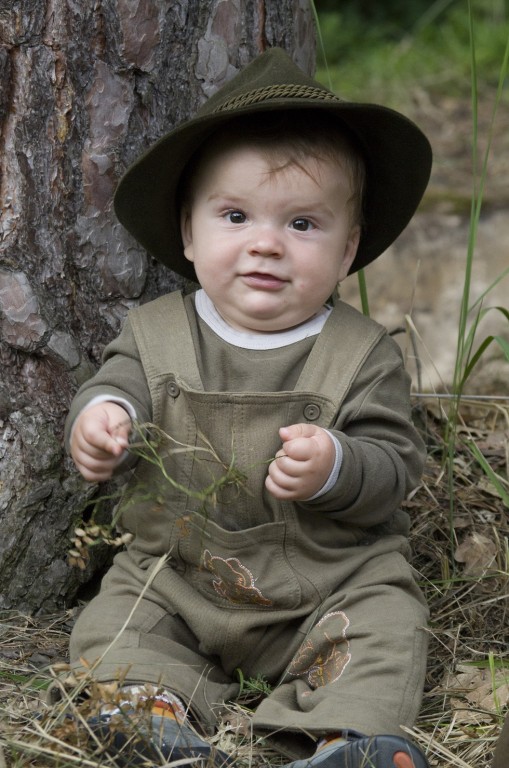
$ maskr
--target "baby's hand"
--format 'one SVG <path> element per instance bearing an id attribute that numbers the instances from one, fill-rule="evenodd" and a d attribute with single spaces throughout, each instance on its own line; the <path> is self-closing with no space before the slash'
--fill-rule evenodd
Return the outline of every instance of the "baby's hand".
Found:
<path id="1" fill-rule="evenodd" d="M 323 428 L 306 423 L 302 423 L 281 428 L 279 432 L 283 445 L 270 465 L 265 483 L 268 490 L 276 498 L 281 500 L 302 501 L 310 498 L 324 486 L 333 468 L 335 460 L 335 446 L 329 435 Z"/>
<path id="2" fill-rule="evenodd" d="M 87 408 L 77 418 L 73 429 L 70 448 L 72 457 L 78 469 L 85 479 L 90 482 L 101 482 L 110 478 L 128 444 L 128 438 L 132 427 L 131 420 L 125 409 L 113 402 L 104 402 Z"/>

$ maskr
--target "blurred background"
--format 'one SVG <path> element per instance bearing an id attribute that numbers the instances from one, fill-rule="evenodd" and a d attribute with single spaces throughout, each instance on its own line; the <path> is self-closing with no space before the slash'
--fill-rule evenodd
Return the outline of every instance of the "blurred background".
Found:
<path id="1" fill-rule="evenodd" d="M 408 335 L 399 332 L 397 338 L 406 353 L 416 390 L 446 389 L 451 383 L 456 353 L 459 318 L 469 246 L 473 252 L 470 307 L 509 266 L 509 110 L 507 82 L 499 89 L 501 74 L 506 81 L 509 28 L 509 0 L 408 0 L 404 4 L 396 0 L 315 0 L 320 35 L 317 50 L 317 78 L 345 99 L 380 103 L 396 109 L 413 119 L 427 135 L 433 147 L 434 163 L 430 185 L 416 216 L 401 237 L 385 254 L 365 270 L 370 314 L 393 331 L 405 327 L 405 315 L 412 315 L 419 368 L 415 364 L 415 350 Z M 493 343 L 467 384 L 466 392 L 473 393 L 509 395 L 507 364 L 498 346 Z M 490 311 L 475 334 L 479 344 L 490 332 L 509 339 L 509 323 L 499 311 Z M 471 230 L 472 197 L 479 193 L 482 168 L 488 146 L 489 153 L 480 220 L 475 234 Z M 509 306 L 508 278 L 502 279 L 483 299 L 483 306 Z M 352 276 L 342 286 L 341 297 L 360 307 L 358 277 Z"/>

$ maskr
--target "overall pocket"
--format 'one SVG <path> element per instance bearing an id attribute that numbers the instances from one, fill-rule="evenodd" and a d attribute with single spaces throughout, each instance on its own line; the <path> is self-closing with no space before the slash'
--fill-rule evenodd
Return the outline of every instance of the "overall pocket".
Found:
<path id="1" fill-rule="evenodd" d="M 287 558 L 285 550 L 286 526 L 285 522 L 268 523 L 240 531 L 225 530 L 212 521 L 205 520 L 196 514 L 181 518 L 174 530 L 177 539 L 175 548 L 184 579 L 214 604 L 232 609 L 287 610 L 299 607 L 301 600 L 301 588 L 297 577 Z"/>

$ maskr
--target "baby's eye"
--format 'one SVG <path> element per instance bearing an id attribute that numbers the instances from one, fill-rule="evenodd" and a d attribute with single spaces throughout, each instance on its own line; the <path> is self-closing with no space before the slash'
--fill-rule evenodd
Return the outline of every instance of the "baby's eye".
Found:
<path id="1" fill-rule="evenodd" d="M 315 228 L 311 221 L 306 218 L 297 218 L 292 222 L 292 226 L 295 230 L 303 232 L 309 231 L 309 230 Z"/>
<path id="2" fill-rule="evenodd" d="M 233 224 L 243 224 L 246 220 L 246 215 L 241 211 L 237 210 L 227 211 L 226 218 Z"/>

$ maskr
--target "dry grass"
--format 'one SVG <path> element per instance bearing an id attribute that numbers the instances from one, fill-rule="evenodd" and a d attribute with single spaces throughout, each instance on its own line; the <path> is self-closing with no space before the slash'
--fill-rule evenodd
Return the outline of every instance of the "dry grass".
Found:
<path id="1" fill-rule="evenodd" d="M 431 608 L 432 618 L 427 683 L 421 714 L 411 735 L 427 754 L 431 765 L 443 768 L 488 768 L 509 698 L 509 662 L 507 604 L 509 577 L 507 510 L 499 494 L 476 467 L 467 450 L 458 445 L 453 485 L 455 504 L 450 506 L 450 484 L 439 460 L 442 425 L 439 411 L 431 404 L 420 412 L 425 416 L 430 454 L 422 485 L 406 505 L 413 518 L 412 542 L 415 554 L 414 563 Z M 67 703 L 76 716 L 76 721 L 62 720 L 62 704 L 46 705 L 41 702 L 41 691 L 47 688 L 66 660 L 68 636 L 73 620 L 72 611 L 60 616 L 33 618 L 13 613 L 0 614 L 0 768 L 106 766 L 113 764 L 86 736 L 86 725 L 76 726 L 92 705 L 79 702 L 72 692 Z M 281 757 L 250 733 L 249 710 L 256 700 L 256 693 L 247 691 L 239 702 L 234 702 L 217 735 L 220 746 L 236 755 L 236 764 L 247 766 L 281 765 Z M 474 404 L 463 408 L 464 426 L 499 476 L 508 480 L 508 410 L 495 404 Z"/>
<path id="2" fill-rule="evenodd" d="M 412 735 L 427 750 L 431 764 L 451 768 L 488 768 L 509 698 L 508 609 L 507 601 L 509 580 L 507 511 L 497 491 L 474 465 L 470 453 L 459 444 L 456 453 L 453 487 L 455 503 L 451 508 L 449 480 L 436 459 L 429 459 L 422 485 L 408 505 L 414 521 L 412 539 L 416 566 L 431 609 L 432 619 L 426 691 L 420 716 Z M 464 428 L 474 438 L 493 468 L 506 479 L 508 464 L 508 437 L 507 410 L 488 403 L 475 403 L 463 408 Z M 440 445 L 441 424 L 428 409 L 426 414 L 430 445 Z"/>

